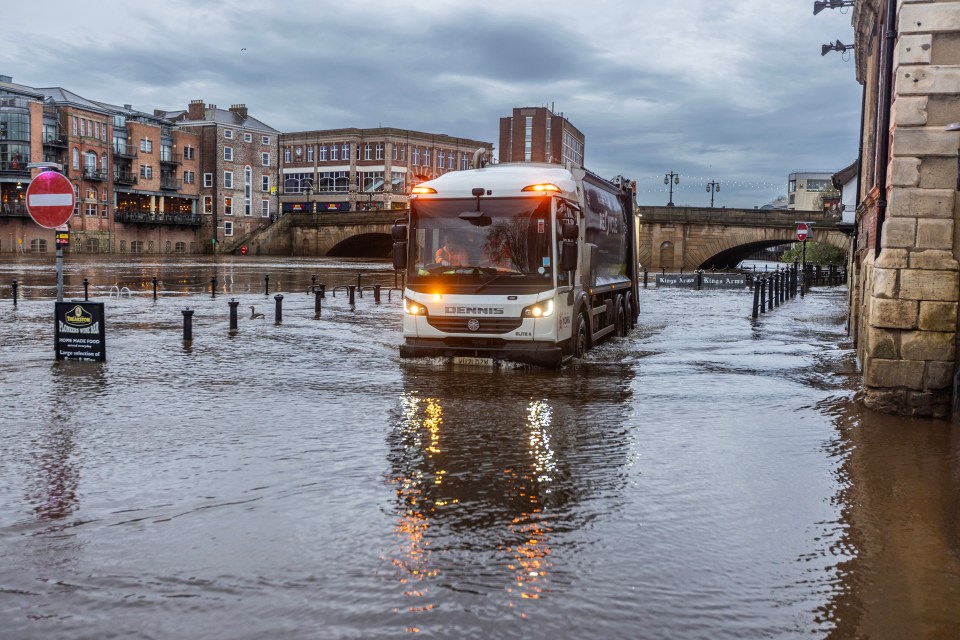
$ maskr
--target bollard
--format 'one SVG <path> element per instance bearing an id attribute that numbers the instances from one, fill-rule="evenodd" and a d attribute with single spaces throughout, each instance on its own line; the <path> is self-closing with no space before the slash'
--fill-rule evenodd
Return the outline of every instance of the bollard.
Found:
<path id="1" fill-rule="evenodd" d="M 211 286 L 212 298 L 215 298 L 216 296 L 217 279 L 215 275 L 211 278 Z"/>
<path id="2" fill-rule="evenodd" d="M 643 281 L 644 287 L 645 288 L 647 288 L 648 284 L 648 271 L 645 267 L 643 274 L 644 273 Z"/>
<path id="3" fill-rule="evenodd" d="M 753 289 L 753 293 L 752 318 L 757 320 L 758 316 L 758 308 L 760 297 L 760 287 L 755 285 Z"/>
<path id="4" fill-rule="evenodd" d="M 357 289 L 360 290 L 361 288 L 361 282 L 362 274 L 358 273 L 357 276 Z M 361 293 L 361 298 L 362 296 L 362 291 Z"/>
<path id="5" fill-rule="evenodd" d="M 774 277 L 770 275 L 768 285 L 769 288 L 768 293 L 768 310 L 773 310 L 774 306 Z"/>
<path id="6" fill-rule="evenodd" d="M 665 267 L 662 267 L 662 275 L 665 275 Z"/>
<path id="7" fill-rule="evenodd" d="M 232 298 L 228 303 L 230 308 L 230 333 L 233 334 L 237 333 L 238 327 L 237 308 L 240 302 Z"/>
<path id="8" fill-rule="evenodd" d="M 760 313 L 765 313 L 766 309 L 766 276 L 761 276 L 758 282 L 758 286 L 760 290 Z"/>
<path id="9" fill-rule="evenodd" d="M 89 282 L 87 278 L 84 278 L 83 280 L 84 296 L 84 300 L 87 301 L 89 300 L 88 294 Z"/>
<path id="10" fill-rule="evenodd" d="M 184 342 L 192 342 L 192 318 L 194 311 L 187 307 L 186 309 L 182 310 L 183 318 L 183 338 Z"/>
<path id="11" fill-rule="evenodd" d="M 349 304 L 354 307 L 355 304 L 355 297 L 356 285 L 348 285 L 349 299 Z"/>
<path id="12" fill-rule="evenodd" d="M 321 283 L 317 286 L 319 286 L 320 298 L 325 298 L 325 283 Z"/>
<path id="13" fill-rule="evenodd" d="M 275 302 L 275 324 L 278 325 L 282 323 L 282 301 L 284 296 L 282 294 L 278 294 L 274 296 Z"/>
<path id="14" fill-rule="evenodd" d="M 17 279 L 13 279 L 12 283 L 13 297 L 13 306 L 17 306 L 18 283 Z"/>
<path id="15" fill-rule="evenodd" d="M 314 289 L 315 301 L 315 315 L 319 318 L 321 314 L 321 301 L 323 297 L 323 293 L 322 289 Z"/>
<path id="16" fill-rule="evenodd" d="M 377 284 L 373 286 L 374 290 L 374 302 L 376 303 L 380 303 L 381 301 L 381 294 L 380 296 L 381 285 Z"/>
<path id="17" fill-rule="evenodd" d="M 157 299 L 157 288 L 158 280 L 156 276 L 155 275 L 152 279 L 153 291 L 153 298 L 155 302 Z"/>
<path id="18" fill-rule="evenodd" d="M 265 274 L 264 278 L 265 284 L 265 295 L 269 295 L 269 275 Z"/>
<path id="19" fill-rule="evenodd" d="M 315 290 L 316 288 L 316 283 L 317 277 L 315 274 L 311 276 L 311 286 L 310 290 L 311 292 Z"/>
<path id="20" fill-rule="evenodd" d="M 696 288 L 699 289 L 702 287 L 703 270 L 699 270 L 697 271 L 696 280 Z"/>

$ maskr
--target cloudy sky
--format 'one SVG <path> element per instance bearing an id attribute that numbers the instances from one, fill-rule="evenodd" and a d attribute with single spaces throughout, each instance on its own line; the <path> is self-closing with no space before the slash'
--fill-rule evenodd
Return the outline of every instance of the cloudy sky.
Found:
<path id="1" fill-rule="evenodd" d="M 388 126 L 497 142 L 499 118 L 522 106 L 552 106 L 586 134 L 585 166 L 606 177 L 620 174 L 637 179 L 640 204 L 666 204 L 665 173 L 680 174 L 673 201 L 680 205 L 709 206 L 708 180 L 720 182 L 716 206 L 754 207 L 786 193 L 787 174 L 794 171 L 838 171 L 857 158 L 860 98 L 853 62 L 836 52 L 821 56 L 822 43 L 853 41 L 849 10 L 827 10 L 813 17 L 813 0 L 488 0 L 482 3 L 457 0 L 419 0 L 409 3 L 377 0 L 244 2 L 239 0 L 168 0 L 163 3 L 46 1 L 14 3 L 4 8 L 4 43 L 0 72 L 29 87 L 61 86 L 90 99 L 133 106 L 143 111 L 183 109 L 194 98 L 223 107 L 245 102 L 252 116 L 281 131 Z"/>

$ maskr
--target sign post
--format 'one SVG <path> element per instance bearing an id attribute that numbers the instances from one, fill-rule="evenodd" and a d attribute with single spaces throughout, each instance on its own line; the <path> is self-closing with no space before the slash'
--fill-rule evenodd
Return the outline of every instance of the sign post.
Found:
<path id="1" fill-rule="evenodd" d="M 797 226 L 797 238 L 802 244 L 802 249 L 800 290 L 801 296 L 804 296 L 806 287 L 806 244 L 809 233 L 809 225 L 805 222 L 799 222 Z"/>
<path id="2" fill-rule="evenodd" d="M 62 174 L 48 169 L 42 172 L 31 181 L 26 194 L 26 205 L 28 213 L 37 224 L 45 228 L 58 230 L 56 239 L 57 302 L 63 302 L 63 249 L 62 241 L 69 237 L 58 229 L 64 227 L 73 213 L 75 204 L 75 195 L 72 183 Z"/>

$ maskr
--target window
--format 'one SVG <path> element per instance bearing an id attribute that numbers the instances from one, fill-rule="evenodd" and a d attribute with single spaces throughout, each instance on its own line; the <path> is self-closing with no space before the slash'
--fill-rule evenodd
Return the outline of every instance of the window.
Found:
<path id="1" fill-rule="evenodd" d="M 270 164 L 270 153 L 268 152 L 262 152 L 261 155 L 261 160 L 262 166 L 269 166 Z"/>
<path id="2" fill-rule="evenodd" d="M 203 213 L 208 215 L 213 213 L 213 196 L 204 196 L 203 203 Z"/>
<path id="3" fill-rule="evenodd" d="M 469 162 L 468 157 L 466 153 L 461 153 L 461 170 L 465 170 L 469 169 Z"/>
<path id="4" fill-rule="evenodd" d="M 224 235 L 228 237 L 233 237 L 233 221 L 224 221 Z"/>
<path id="5" fill-rule="evenodd" d="M 449 152 L 448 161 L 448 169 L 452 169 L 451 170 L 455 169 L 455 152 L 451 151 Z"/>
<path id="6" fill-rule="evenodd" d="M 101 170 L 105 176 L 108 172 L 108 167 L 107 154 L 102 152 L 101 159 Z"/>
<path id="7" fill-rule="evenodd" d="M 313 162 L 314 160 L 314 147 L 315 146 L 311 145 L 307 147 L 307 158 L 308 162 Z"/>
<path id="8" fill-rule="evenodd" d="M 72 148 L 72 169 L 80 169 L 80 156 L 78 148 Z"/>
<path id="9" fill-rule="evenodd" d="M 261 137 L 261 141 L 262 145 L 269 145 L 270 143 L 270 137 L 265 135 Z"/>
<path id="10" fill-rule="evenodd" d="M 84 119 L 80 119 L 80 136 L 85 138 L 86 134 L 86 120 Z"/>
<path id="11" fill-rule="evenodd" d="M 384 171 L 372 171 L 370 172 L 358 172 L 358 180 L 361 190 L 365 193 L 379 192 L 383 191 L 384 179 Z"/>
<path id="12" fill-rule="evenodd" d="M 286 163 L 290 163 L 292 158 L 291 153 L 291 149 L 288 147 L 284 149 L 284 162 Z"/>
<path id="13" fill-rule="evenodd" d="M 224 138 L 232 140 L 234 137 L 234 133 L 232 129 L 225 129 L 224 132 Z"/>
<path id="14" fill-rule="evenodd" d="M 430 156 L 431 154 L 430 150 L 431 149 L 427 148 L 423 150 L 423 166 L 431 166 Z"/>
<path id="15" fill-rule="evenodd" d="M 203 186 L 206 187 L 213 187 L 213 173 L 204 173 L 203 176 L 204 183 Z"/>
<path id="16" fill-rule="evenodd" d="M 224 161 L 233 161 L 234 157 L 233 148 L 225 145 L 224 150 Z"/>
<path id="17" fill-rule="evenodd" d="M 306 193 L 307 189 L 313 188 L 313 173 L 290 173 L 284 175 L 284 193 L 289 194 L 293 194 Z"/>
<path id="18" fill-rule="evenodd" d="M 261 192 L 270 192 L 270 176 L 266 175 L 261 175 Z"/>
<path id="19" fill-rule="evenodd" d="M 250 166 L 246 166 L 244 170 L 244 216 L 252 216 L 252 206 L 251 202 L 252 188 L 252 169 Z"/>
<path id="20" fill-rule="evenodd" d="M 77 137 L 79 128 L 78 119 L 75 115 L 73 118 L 72 116 L 72 132 L 75 137 L 76 135 Z"/>
<path id="21" fill-rule="evenodd" d="M 98 138 L 99 140 L 100 136 L 100 123 L 95 121 L 94 126 L 94 137 Z"/>
<path id="22" fill-rule="evenodd" d="M 182 241 L 175 242 L 175 250 L 174 248 L 175 253 L 181 254 L 186 253 L 186 243 Z"/>
<path id="23" fill-rule="evenodd" d="M 106 204 L 102 204 L 104 205 L 101 205 L 101 217 L 103 218 L 107 218 L 108 216 L 108 207 Z"/>
<path id="24" fill-rule="evenodd" d="M 195 157 L 195 149 L 190 145 L 184 147 L 184 159 L 189 160 L 193 160 Z"/>
<path id="25" fill-rule="evenodd" d="M 445 151 L 439 150 L 437 154 L 437 160 L 438 168 L 443 169 L 445 165 Z"/>
<path id="26" fill-rule="evenodd" d="M 266 199 L 261 199 L 261 218 L 270 218 L 270 200 Z"/>
<path id="27" fill-rule="evenodd" d="M 46 239 L 32 239 L 30 245 L 30 251 L 36 253 L 46 253 L 47 249 L 47 243 Z"/>
<path id="28" fill-rule="evenodd" d="M 331 145 L 331 161 L 335 161 L 339 160 L 339 145 L 335 143 Z"/>
<path id="29" fill-rule="evenodd" d="M 147 179 L 151 179 L 153 177 L 152 170 L 152 165 L 140 165 L 140 177 Z"/>
<path id="30" fill-rule="evenodd" d="M 327 162 L 327 145 L 320 145 L 319 150 L 319 162 Z"/>
<path id="31" fill-rule="evenodd" d="M 524 160 L 530 163 L 532 156 L 532 135 L 533 123 L 532 125 L 533 117 L 528 115 L 525 119 L 524 155 Z"/>
<path id="32" fill-rule="evenodd" d="M 98 160 L 96 152 L 88 152 L 84 154 L 84 173 L 89 175 L 96 174 L 97 170 L 97 162 Z"/>
<path id="33" fill-rule="evenodd" d="M 364 160 L 371 160 L 372 158 L 372 146 L 370 143 L 366 143 L 364 147 Z"/>
<path id="34" fill-rule="evenodd" d="M 86 215 L 90 217 L 96 217 L 98 213 L 98 209 L 97 205 L 94 201 L 93 203 L 86 203 L 85 210 Z"/>
<path id="35" fill-rule="evenodd" d="M 394 160 L 398 160 L 399 158 L 399 153 L 400 145 L 398 144 L 394 144 L 392 148 L 392 159 Z"/>
<path id="36" fill-rule="evenodd" d="M 140 140 L 140 151 L 147 153 L 152 153 L 152 142 L 149 138 L 145 138 Z"/>
<path id="37" fill-rule="evenodd" d="M 99 238 L 87 238 L 86 245 L 86 251 L 90 253 L 99 253 Z"/>
<path id="38" fill-rule="evenodd" d="M 130 246 L 130 252 L 138 254 L 143 253 L 143 242 L 139 240 L 134 240 L 136 241 L 131 241 Z"/>
<path id="39" fill-rule="evenodd" d="M 229 189 L 233 188 L 233 171 L 225 171 L 224 174 L 223 184 L 224 188 Z"/>
<path id="40" fill-rule="evenodd" d="M 245 143 L 252 143 L 252 134 L 247 132 L 246 131 L 243 135 L 243 139 Z"/>
<path id="41" fill-rule="evenodd" d="M 349 190 L 349 172 L 345 171 L 339 171 L 337 172 L 320 172 L 317 187 L 317 192 L 324 192 L 347 193 Z"/>
<path id="42" fill-rule="evenodd" d="M 420 165 L 420 151 L 419 147 L 414 147 L 412 151 L 411 158 L 411 163 L 414 165 Z"/>
<path id="43" fill-rule="evenodd" d="M 224 215 L 233 215 L 232 206 L 232 202 L 233 198 L 229 196 L 224 196 Z"/>
<path id="44" fill-rule="evenodd" d="M 187 170 L 183 172 L 184 184 L 194 184 L 195 180 L 195 172 Z"/>
<path id="45" fill-rule="evenodd" d="M 343 161 L 349 161 L 350 157 L 350 147 L 349 143 L 343 143 L 341 147 L 341 154 Z"/>
<path id="46" fill-rule="evenodd" d="M 384 147 L 383 143 L 377 143 L 375 149 L 375 158 L 378 160 L 382 160 L 384 156 Z"/>

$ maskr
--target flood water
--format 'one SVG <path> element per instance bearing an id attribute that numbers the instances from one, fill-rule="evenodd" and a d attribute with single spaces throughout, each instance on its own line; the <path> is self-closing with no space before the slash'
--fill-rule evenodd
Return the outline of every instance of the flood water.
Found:
<path id="1" fill-rule="evenodd" d="M 113 256 L 67 257 L 66 298 L 82 298 L 86 276 L 91 299 L 106 303 L 107 362 L 55 362 L 53 347 L 53 257 L 47 256 L 0 265 L 0 638 L 224 638 L 955 638 L 960 627 L 960 430 L 946 422 L 888 417 L 868 412 L 855 401 L 860 379 L 844 324 L 845 287 L 820 287 L 750 322 L 750 292 L 643 289 L 639 325 L 627 338 L 610 341 L 562 371 L 457 367 L 434 361 L 399 362 L 401 304 L 385 262 L 258 259 L 114 260 Z M 368 288 L 351 308 L 342 285 L 357 283 L 384 285 L 379 305 Z M 328 287 L 319 319 L 307 290 L 314 276 Z M 192 345 L 182 342 L 182 309 L 194 309 Z M 239 332 L 230 336 L 228 299 L 239 300 Z M 283 324 L 274 324 L 275 294 L 283 294 Z M 16 308 L 9 282 L 21 284 Z M 267 318 L 249 319 L 251 304 Z"/>

